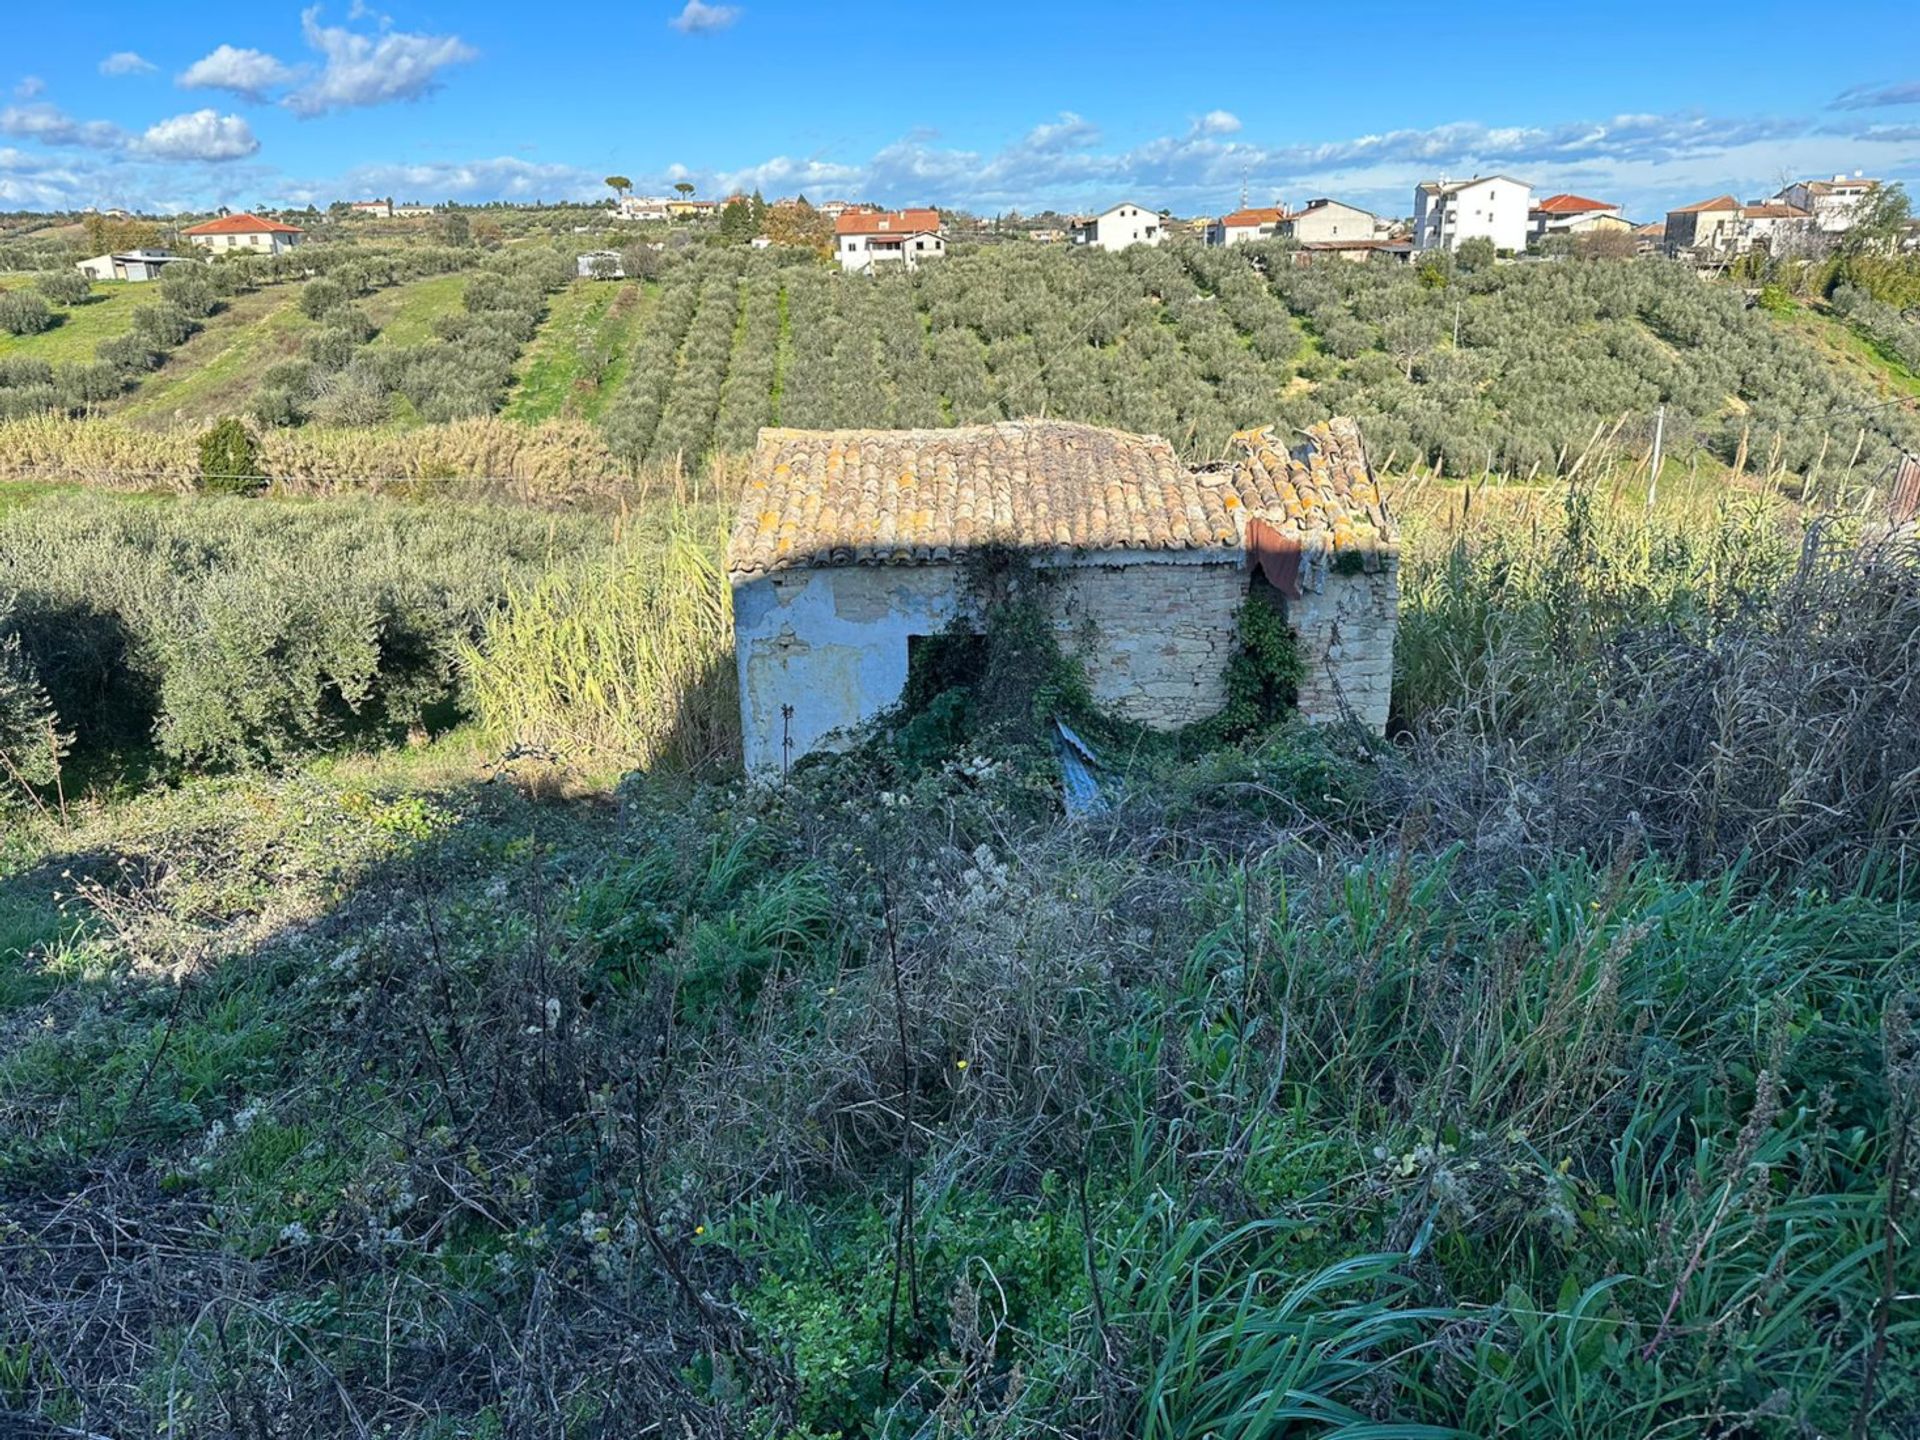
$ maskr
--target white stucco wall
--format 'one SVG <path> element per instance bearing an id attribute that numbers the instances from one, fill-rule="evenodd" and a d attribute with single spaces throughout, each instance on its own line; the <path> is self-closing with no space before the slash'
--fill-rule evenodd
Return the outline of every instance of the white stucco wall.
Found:
<path id="1" fill-rule="evenodd" d="M 1421 250 L 1443 248 L 1452 252 L 1466 239 L 1481 237 L 1491 239 L 1497 249 L 1518 252 L 1526 248 L 1532 197 L 1531 187 L 1500 175 L 1463 183 L 1450 192 L 1434 195 L 1419 187 L 1415 193 L 1415 248 Z"/>
<path id="2" fill-rule="evenodd" d="M 1372 213 L 1337 201 L 1327 201 L 1310 207 L 1289 219 L 1285 232 L 1302 243 L 1360 240 L 1369 240 L 1375 237 L 1376 219 Z"/>
<path id="3" fill-rule="evenodd" d="M 769 775 L 896 703 L 907 681 L 909 637 L 938 634 L 962 610 L 964 583 L 958 566 L 936 565 L 812 568 L 735 580 L 733 595 L 745 762 L 749 771 Z M 1115 562 L 1078 557 L 1050 565 L 1047 594 L 1064 647 L 1081 661 L 1094 702 L 1109 713 L 1165 730 L 1213 716 L 1225 702 L 1224 670 L 1237 645 L 1237 617 L 1251 580 L 1240 552 L 1188 552 Z M 1300 709 L 1312 721 L 1334 721 L 1349 712 L 1376 730 L 1384 727 L 1390 695 L 1397 585 L 1392 567 L 1374 574 L 1327 576 L 1324 589 L 1288 604 L 1307 664 Z"/>
<path id="4" fill-rule="evenodd" d="M 1159 245 L 1164 235 L 1163 221 L 1159 215 L 1129 203 L 1116 206 L 1099 215 L 1091 228 L 1091 246 L 1111 251 L 1119 251 L 1135 244 Z"/>

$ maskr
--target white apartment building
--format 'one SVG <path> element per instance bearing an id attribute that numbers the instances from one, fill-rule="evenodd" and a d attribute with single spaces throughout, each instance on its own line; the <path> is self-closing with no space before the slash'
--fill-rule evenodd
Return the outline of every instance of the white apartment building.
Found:
<path id="1" fill-rule="evenodd" d="M 1869 194 L 1881 182 L 1862 177 L 1857 173 L 1852 177 L 1836 174 L 1829 180 L 1806 180 L 1793 183 L 1776 194 L 1774 201 L 1792 206 L 1811 215 L 1817 229 L 1825 233 L 1841 233 L 1852 227 L 1856 213 Z"/>
<path id="2" fill-rule="evenodd" d="M 1454 252 L 1464 240 L 1488 238 L 1499 251 L 1517 253 L 1526 250 L 1533 193 L 1529 184 L 1499 174 L 1460 181 L 1425 182 L 1416 187 L 1414 199 L 1414 246 L 1417 251 L 1441 249 Z"/>

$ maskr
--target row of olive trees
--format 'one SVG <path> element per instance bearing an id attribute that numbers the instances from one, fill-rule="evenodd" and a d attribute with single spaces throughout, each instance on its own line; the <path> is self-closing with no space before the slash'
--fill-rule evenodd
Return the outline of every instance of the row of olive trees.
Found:
<path id="1" fill-rule="evenodd" d="M 1221 456 L 1233 431 L 1257 424 L 1302 425 L 1338 412 L 1359 418 L 1379 455 L 1455 473 L 1553 474 L 1569 469 L 1598 433 L 1643 437 L 1664 408 L 1671 455 L 1696 445 L 1725 462 L 1806 473 L 1831 460 L 1913 443 L 1911 418 L 1882 404 L 1793 332 L 1745 303 L 1736 287 L 1707 284 L 1680 266 L 1603 259 L 1517 266 L 1459 262 L 1422 268 L 1326 259 L 1303 265 L 1283 247 L 1255 245 L 1223 250 L 1138 248 L 1116 255 L 1007 245 L 878 276 L 850 276 L 733 252 L 703 252 L 670 271 L 607 426 L 614 448 L 633 462 L 751 444 L 750 415 L 800 427 L 925 426 L 1047 414 L 1164 435 L 1192 459 Z M 766 384 L 772 389 L 765 411 L 742 398 Z"/>

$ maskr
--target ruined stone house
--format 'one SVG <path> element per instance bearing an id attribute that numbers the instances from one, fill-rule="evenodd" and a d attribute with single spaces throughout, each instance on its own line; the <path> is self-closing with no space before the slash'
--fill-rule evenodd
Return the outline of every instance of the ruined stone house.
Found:
<path id="1" fill-rule="evenodd" d="M 962 567 L 970 550 L 1005 546 L 1055 573 L 1047 592 L 1065 648 L 1082 663 L 1095 701 L 1116 715 L 1165 730 L 1210 717 L 1225 703 L 1225 668 L 1237 645 L 1237 614 L 1251 594 L 1283 606 L 1306 663 L 1299 708 L 1315 722 L 1350 715 L 1378 732 L 1387 718 L 1397 600 L 1398 544 L 1356 425 L 1339 418 L 1287 440 L 1275 427 L 1236 434 L 1228 462 L 1189 468 L 1163 439 L 1048 419 L 915 431 L 763 429 L 729 549 L 746 767 L 768 774 L 884 710 L 901 696 L 916 641 L 940 632 L 971 606 Z"/>

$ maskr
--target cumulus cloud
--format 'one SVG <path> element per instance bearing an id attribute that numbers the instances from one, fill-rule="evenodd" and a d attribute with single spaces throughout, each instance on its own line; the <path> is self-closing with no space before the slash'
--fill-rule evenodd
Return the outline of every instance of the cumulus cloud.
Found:
<path id="1" fill-rule="evenodd" d="M 708 4 L 701 0 L 688 0 L 682 11 L 667 22 L 670 27 L 684 34 L 696 34 L 716 32 L 729 28 L 737 22 L 742 14 L 741 7 L 729 4 Z"/>
<path id="2" fill-rule="evenodd" d="M 152 73 L 159 68 L 134 51 L 120 51 L 109 55 L 99 62 L 98 69 L 100 74 L 111 77 L 122 77 Z"/>
<path id="3" fill-rule="evenodd" d="M 0 108 L 0 133 L 16 138 L 28 139 L 47 146 L 110 149 L 121 147 L 127 139 L 125 132 L 108 121 L 78 121 L 50 103 L 44 102 Z"/>
<path id="4" fill-rule="evenodd" d="M 1831 109 L 1863 109 L 1905 105 L 1920 105 L 1920 80 L 1885 86 L 1855 86 L 1845 91 L 1831 102 Z"/>
<path id="5" fill-rule="evenodd" d="M 754 165 L 700 170 L 676 165 L 667 178 L 693 180 L 709 193 L 758 188 L 767 193 L 842 194 L 894 204 L 929 203 L 978 209 L 1041 209 L 1107 203 L 1122 195 L 1187 213 L 1231 207 L 1245 177 L 1256 198 L 1300 200 L 1311 194 L 1337 194 L 1389 214 L 1407 213 L 1413 185 L 1423 179 L 1505 171 L 1546 188 L 1587 188 L 1629 205 L 1658 206 L 1728 189 L 1770 191 L 1783 164 L 1805 173 L 1864 165 L 1897 168 L 1894 127 L 1858 139 L 1881 147 L 1836 153 L 1805 118 L 1723 117 L 1694 113 L 1621 115 L 1549 125 L 1505 126 L 1466 121 L 1298 143 L 1262 144 L 1227 112 L 1211 112 L 1189 122 L 1186 130 L 1124 147 L 1105 147 L 1093 122 L 1071 112 L 1034 126 L 996 151 L 946 147 L 934 135 L 910 134 L 863 158 L 777 156 Z"/>
<path id="6" fill-rule="evenodd" d="M 246 121 L 237 115 L 219 115 L 214 109 L 208 108 L 162 120 L 150 127 L 130 148 L 139 155 L 159 160 L 180 161 L 221 162 L 244 158 L 258 152 L 260 145 Z"/>
<path id="7" fill-rule="evenodd" d="M 475 59 L 478 52 L 456 35 L 427 35 L 388 30 L 374 37 L 342 27 L 320 24 L 321 6 L 302 11 L 302 31 L 307 45 L 322 57 L 322 67 L 315 77 L 285 97 L 284 103 L 301 116 L 317 116 L 337 110 L 373 106 L 395 101 L 417 99 L 438 87 L 443 69 Z"/>
<path id="8" fill-rule="evenodd" d="M 182 88 L 223 90 L 256 102 L 297 79 L 297 72 L 270 54 L 255 49 L 235 47 L 224 43 L 179 74 L 176 81 Z"/>

